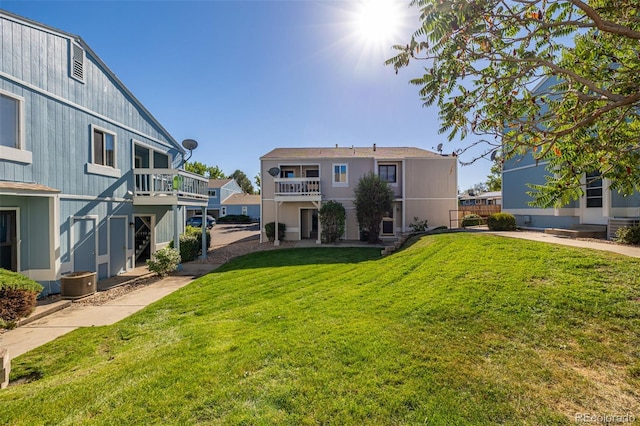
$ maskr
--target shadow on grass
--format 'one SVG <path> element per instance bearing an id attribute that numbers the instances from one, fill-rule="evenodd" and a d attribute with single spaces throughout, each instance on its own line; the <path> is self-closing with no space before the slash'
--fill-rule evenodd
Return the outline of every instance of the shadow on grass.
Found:
<path id="1" fill-rule="evenodd" d="M 381 259 L 380 249 L 367 247 L 359 248 L 348 247 L 342 248 L 293 248 L 262 251 L 248 254 L 234 259 L 210 273 L 226 272 L 234 270 L 282 267 L 331 264 L 354 264 Z"/>

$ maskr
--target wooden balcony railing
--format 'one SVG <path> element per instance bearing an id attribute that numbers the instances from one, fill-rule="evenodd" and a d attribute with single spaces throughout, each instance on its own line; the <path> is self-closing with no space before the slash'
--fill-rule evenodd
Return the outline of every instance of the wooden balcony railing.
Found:
<path id="1" fill-rule="evenodd" d="M 280 196 L 321 196 L 321 191 L 320 178 L 278 178 L 274 179 L 276 187 L 275 188 L 275 195 Z"/>
<path id="2" fill-rule="evenodd" d="M 139 197 L 172 196 L 197 200 L 208 200 L 208 179 L 200 175 L 177 169 L 148 169 L 140 168 L 134 170 L 135 189 L 134 196 Z"/>

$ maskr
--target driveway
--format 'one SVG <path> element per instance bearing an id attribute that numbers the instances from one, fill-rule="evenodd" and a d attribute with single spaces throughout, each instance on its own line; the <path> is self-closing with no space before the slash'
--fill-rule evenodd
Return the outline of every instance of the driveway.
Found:
<path id="1" fill-rule="evenodd" d="M 240 242 L 259 241 L 259 224 L 218 224 L 213 227 L 211 247 L 213 249 L 235 243 Z"/>

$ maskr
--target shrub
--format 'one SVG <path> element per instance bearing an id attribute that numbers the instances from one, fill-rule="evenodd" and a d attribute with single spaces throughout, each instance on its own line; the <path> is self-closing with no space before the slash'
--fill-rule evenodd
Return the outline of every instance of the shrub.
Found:
<path id="1" fill-rule="evenodd" d="M 413 219 L 413 222 L 408 226 L 411 228 L 412 232 L 422 232 L 427 231 L 428 226 L 428 222 L 426 219 L 421 221 L 419 219 L 416 215 Z"/>
<path id="2" fill-rule="evenodd" d="M 637 226 L 623 227 L 619 228 L 616 232 L 616 236 L 615 241 L 620 243 L 634 245 L 640 245 L 640 225 L 635 225 Z"/>
<path id="3" fill-rule="evenodd" d="M 319 217 L 322 228 L 322 234 L 323 242 L 328 243 L 334 243 L 344 234 L 346 212 L 344 207 L 341 203 L 334 201 L 328 201 L 322 205 L 319 211 Z"/>
<path id="4" fill-rule="evenodd" d="M 151 259 L 146 260 L 148 267 L 151 272 L 155 272 L 158 276 L 163 277 L 176 270 L 178 265 L 181 261 L 180 253 L 177 249 L 166 247 L 160 250 L 159 250 L 152 254 Z"/>
<path id="5" fill-rule="evenodd" d="M 495 231 L 511 231 L 516 230 L 516 223 L 515 218 L 512 214 L 506 213 L 496 213 L 488 216 L 487 224 L 489 229 Z"/>
<path id="6" fill-rule="evenodd" d="M 187 226 L 184 233 L 180 235 L 180 255 L 183 262 L 187 262 L 195 259 L 201 253 L 202 241 L 202 227 L 195 227 Z M 207 248 L 209 248 L 211 244 L 211 234 L 209 230 L 206 231 L 207 244 Z M 174 247 L 173 240 L 169 244 L 170 249 Z"/>
<path id="7" fill-rule="evenodd" d="M 264 229 L 267 237 L 269 241 L 274 241 L 275 239 L 275 222 L 272 222 L 265 224 Z M 278 223 L 278 239 L 280 240 L 284 240 L 285 233 L 286 229 L 286 225 L 282 223 Z"/>
<path id="8" fill-rule="evenodd" d="M 240 223 L 242 224 L 247 223 L 251 223 L 251 219 L 249 216 L 245 215 L 226 215 L 228 216 L 224 216 L 217 219 L 217 223 Z"/>
<path id="9" fill-rule="evenodd" d="M 0 269 L 0 325 L 10 327 L 14 321 L 20 318 L 25 317 L 31 313 L 35 307 L 37 295 L 43 290 L 43 286 L 21 274 L 3 269 Z"/>
<path id="10" fill-rule="evenodd" d="M 482 223 L 482 219 L 479 215 L 475 214 L 468 214 L 463 217 L 461 225 L 462 227 L 473 226 L 481 225 Z"/>

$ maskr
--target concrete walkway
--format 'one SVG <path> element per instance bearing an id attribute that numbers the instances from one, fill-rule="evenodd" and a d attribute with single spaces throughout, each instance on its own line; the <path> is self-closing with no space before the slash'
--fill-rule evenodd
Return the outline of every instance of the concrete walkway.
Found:
<path id="1" fill-rule="evenodd" d="M 611 242 L 598 242 L 591 240 L 579 240 L 547 234 L 540 232 L 516 231 L 512 232 L 508 231 L 499 232 L 495 231 L 485 231 L 488 233 L 505 237 L 516 238 L 575 247 L 580 248 L 584 248 L 611 252 L 631 257 L 640 258 L 640 247 L 609 243 Z"/>
<path id="2" fill-rule="evenodd" d="M 73 304 L 68 301 L 60 301 L 61 307 L 53 313 L 49 313 L 41 318 L 12 330 L 0 334 L 0 347 L 7 349 L 9 357 L 14 358 L 80 327 L 103 326 L 113 324 L 127 317 L 154 302 L 185 286 L 198 277 L 207 273 L 221 265 L 209 264 L 185 263 L 180 273 L 172 275 L 98 306 L 90 305 Z"/>

